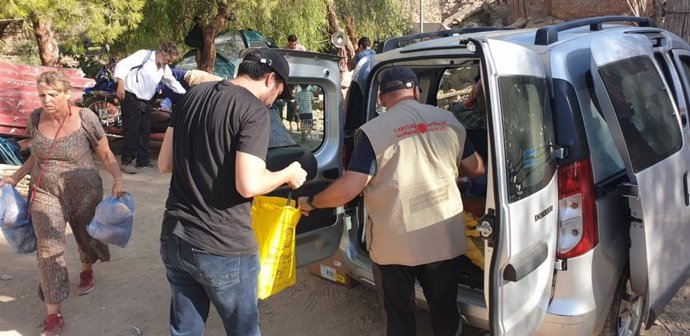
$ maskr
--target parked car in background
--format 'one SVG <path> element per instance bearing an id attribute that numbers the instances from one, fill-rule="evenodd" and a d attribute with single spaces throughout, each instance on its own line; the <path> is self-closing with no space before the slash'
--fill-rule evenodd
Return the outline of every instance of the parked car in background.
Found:
<path id="1" fill-rule="evenodd" d="M 690 244 L 685 243 L 690 234 L 690 157 L 688 111 L 690 104 L 690 45 L 645 17 L 596 17 L 535 29 L 472 32 L 460 30 L 397 38 L 384 43 L 383 51 L 357 65 L 342 112 L 335 60 L 324 55 L 284 51 L 291 66 L 290 84 L 311 84 L 323 89 L 323 131 L 314 147 L 297 143 L 269 149 L 268 166 L 276 168 L 291 162 L 286 159 L 312 155 L 316 164 L 314 177 L 297 192 L 301 195 L 316 194 L 341 174 L 352 149 L 355 129 L 386 110 L 377 105 L 378 74 L 393 66 L 410 66 L 420 79 L 421 102 L 449 110 L 466 126 L 468 137 L 487 162 L 487 176 L 462 194 L 467 215 L 477 220 L 482 239 L 477 242 L 484 258 L 478 265 L 466 259 L 458 276 L 458 306 L 467 323 L 498 335 L 637 335 L 643 323 L 650 325 L 690 275 Z M 327 257 L 338 248 L 344 253 L 350 274 L 360 282 L 373 284 L 364 228 L 368 211 L 360 197 L 337 209 L 317 209 L 297 226 L 297 257 L 300 264 Z M 481 82 L 484 104 L 465 104 L 476 78 Z M 278 117 L 271 132 L 280 133 L 285 124 Z M 420 288 L 415 294 L 423 306 L 425 300 Z M 277 190 L 274 195 L 287 195 L 287 188 Z"/>
<path id="2" fill-rule="evenodd" d="M 216 47 L 216 58 L 214 70 L 215 75 L 225 78 L 234 78 L 237 71 L 237 67 L 241 61 L 240 52 L 243 49 L 253 47 L 259 48 L 264 47 L 271 47 L 275 48 L 276 46 L 268 40 L 260 33 L 251 29 L 242 29 L 240 30 L 228 29 L 219 33 L 215 39 Z M 188 51 L 175 66 L 176 68 L 187 69 L 197 69 L 196 56 L 198 49 L 195 48 Z"/>

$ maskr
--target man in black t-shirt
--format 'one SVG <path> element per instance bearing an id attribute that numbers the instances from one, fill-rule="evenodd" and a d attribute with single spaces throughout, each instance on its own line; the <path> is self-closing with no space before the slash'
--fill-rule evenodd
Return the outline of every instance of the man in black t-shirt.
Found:
<path id="1" fill-rule="evenodd" d="M 192 88 L 176 106 L 164 138 L 158 162 L 161 172 L 173 172 L 161 232 L 161 254 L 172 291 L 170 319 L 171 335 L 202 335 L 211 301 L 222 318 L 227 334 L 259 335 L 257 299 L 257 281 L 259 269 L 258 247 L 251 224 L 250 213 L 252 198 L 257 195 L 265 194 L 286 183 L 293 188 L 298 188 L 305 181 L 306 173 L 296 161 L 278 172 L 267 171 L 265 162 L 270 128 L 269 107 L 277 97 L 289 98 L 290 94 L 286 82 L 289 72 L 289 65 L 282 55 L 271 49 L 257 49 L 248 53 L 239 66 L 237 78 L 227 81 L 203 83 Z"/>

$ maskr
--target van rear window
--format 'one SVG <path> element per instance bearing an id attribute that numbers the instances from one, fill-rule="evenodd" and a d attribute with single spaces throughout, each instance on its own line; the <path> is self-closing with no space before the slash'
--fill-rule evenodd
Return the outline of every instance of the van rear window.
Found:
<path id="1" fill-rule="evenodd" d="M 553 124 L 548 100 L 546 80 L 541 78 L 522 76 L 500 77 L 498 81 L 503 124 L 504 143 L 509 195 L 509 202 L 518 201 L 542 189 L 552 179 L 556 167 L 555 160 L 550 158 L 550 146 L 554 140 Z"/>

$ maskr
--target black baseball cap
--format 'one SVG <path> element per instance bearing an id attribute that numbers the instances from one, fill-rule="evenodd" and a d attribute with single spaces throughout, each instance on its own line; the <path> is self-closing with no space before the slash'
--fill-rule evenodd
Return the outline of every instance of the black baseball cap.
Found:
<path id="1" fill-rule="evenodd" d="M 243 61 L 251 61 L 265 64 L 273 70 L 284 83 L 284 88 L 282 93 L 276 98 L 289 100 L 293 98 L 287 80 L 290 71 L 288 62 L 281 54 L 274 49 L 268 48 L 258 48 L 249 50 L 248 50 L 243 59 Z"/>
<path id="2" fill-rule="evenodd" d="M 419 84 L 416 74 L 409 68 L 405 67 L 394 67 L 383 71 L 379 77 L 380 87 L 380 93 L 382 94 L 401 89 L 409 89 L 418 86 Z"/>

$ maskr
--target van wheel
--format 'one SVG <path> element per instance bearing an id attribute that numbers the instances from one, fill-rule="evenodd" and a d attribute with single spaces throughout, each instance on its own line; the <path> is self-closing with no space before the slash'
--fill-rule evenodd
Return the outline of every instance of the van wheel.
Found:
<path id="1" fill-rule="evenodd" d="M 622 274 L 610 309 L 603 329 L 600 335 L 605 336 L 614 336 L 618 335 L 625 336 L 631 336 L 639 334 L 643 320 L 642 315 L 644 307 L 644 298 L 632 291 L 629 276 L 629 271 L 627 270 Z"/>

